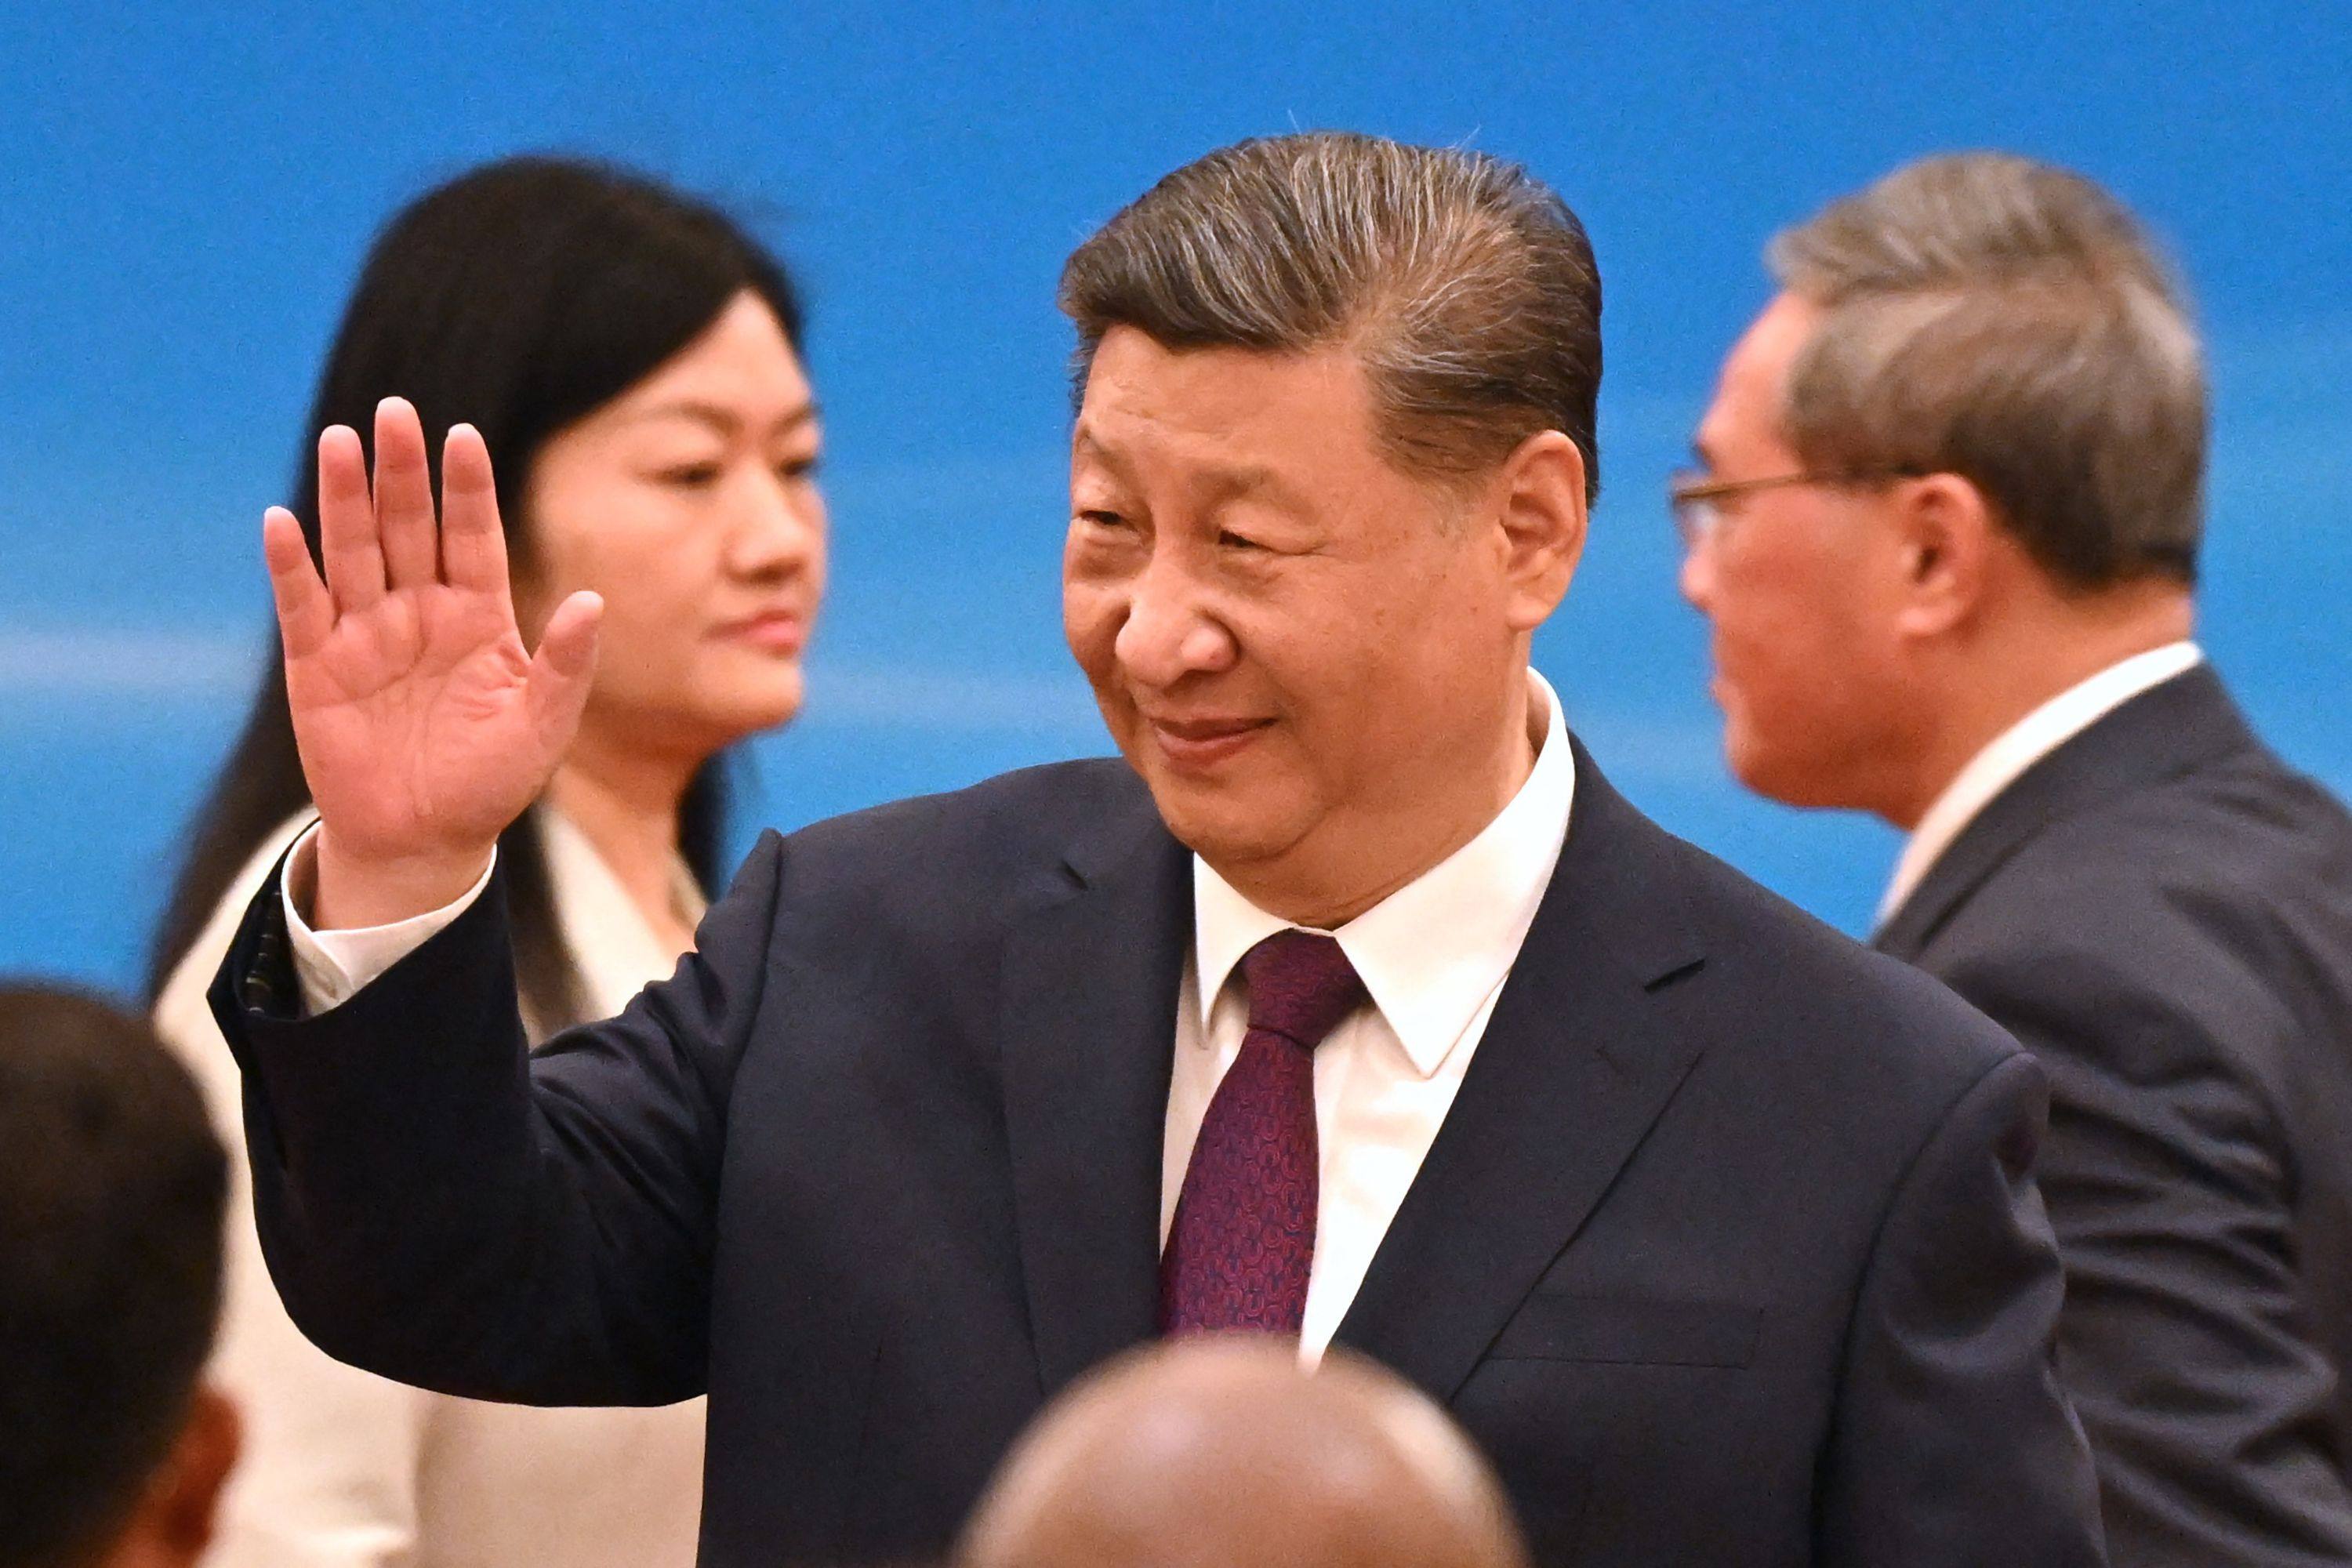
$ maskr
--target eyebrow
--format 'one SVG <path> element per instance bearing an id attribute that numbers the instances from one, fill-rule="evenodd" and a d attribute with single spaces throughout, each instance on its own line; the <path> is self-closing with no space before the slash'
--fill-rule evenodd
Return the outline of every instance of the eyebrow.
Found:
<path id="1" fill-rule="evenodd" d="M 684 418 L 710 426 L 723 435 L 731 435 L 741 429 L 742 422 L 732 409 L 699 399 L 682 399 L 656 405 L 635 411 L 630 417 L 640 422 L 667 417 Z M 772 430 L 779 434 L 816 421 L 819 414 L 818 405 L 810 400 L 774 421 Z"/>
<path id="2" fill-rule="evenodd" d="M 1101 463 L 1107 467 L 1124 473 L 1127 468 L 1125 461 L 1118 454 L 1105 447 L 1082 426 L 1075 432 L 1073 438 L 1073 457 L 1083 455 Z"/>
<path id="3" fill-rule="evenodd" d="M 1275 469 L 1260 465 L 1247 465 L 1216 469 L 1205 482 L 1213 500 L 1218 502 L 1264 492 L 1284 499 L 1289 495 L 1288 486 Z M 1074 456 L 1083 456 L 1098 462 L 1123 479 L 1132 471 L 1123 456 L 1097 440 L 1082 427 L 1073 437 Z"/>
<path id="4" fill-rule="evenodd" d="M 1246 466 L 1221 471 L 1213 481 L 1213 489 L 1219 499 L 1234 499 L 1269 491 L 1278 499 L 1287 494 L 1286 488 L 1279 475 L 1273 469 L 1260 466 Z"/>

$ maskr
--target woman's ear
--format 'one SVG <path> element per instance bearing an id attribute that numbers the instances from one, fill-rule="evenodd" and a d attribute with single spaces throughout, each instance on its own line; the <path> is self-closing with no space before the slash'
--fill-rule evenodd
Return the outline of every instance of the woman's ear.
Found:
<path id="1" fill-rule="evenodd" d="M 1504 554 L 1509 622 L 1514 631 L 1530 632 L 1549 616 L 1565 596 L 1580 559 L 1587 533 L 1586 468 L 1580 451 L 1565 433 L 1548 429 L 1528 437 L 1506 460 L 1489 493 L 1495 496 Z"/>

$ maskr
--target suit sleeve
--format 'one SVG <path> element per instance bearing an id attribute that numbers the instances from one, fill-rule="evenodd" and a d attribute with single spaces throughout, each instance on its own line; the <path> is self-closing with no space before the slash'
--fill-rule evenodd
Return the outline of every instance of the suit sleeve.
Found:
<path id="1" fill-rule="evenodd" d="M 2069 1273 L 2059 1363 L 2093 1444 L 2116 1559 L 2140 1565 L 2352 1563 L 2352 1505 L 2335 1456 L 2326 1413 L 2334 1373 L 2315 1342 L 2294 1263 L 2291 1164 L 2261 1088 L 2235 1067 L 2225 1022 L 2263 1033 L 2293 1027 L 2259 995 L 2233 981 L 2210 948 L 2168 948 L 2152 938 L 2146 952 L 2102 955 L 2057 945 L 1993 955 L 1951 974 L 1953 986 L 2006 1026 L 2042 1063 L 2053 1083 L 2052 1125 L 2040 1180 Z"/>
<path id="2" fill-rule="evenodd" d="M 2052 1345 L 2063 1294 L 2062 1272 L 2031 1171 L 2045 1110 L 2043 1079 L 2031 1059 L 2013 1054 L 1989 1070 L 1951 1108 L 1908 1167 L 1881 1225 L 1853 1313 L 1824 1475 L 1821 1562 L 1841 1568 L 1955 1568 L 1997 1563 L 2019 1568 L 2092 1568 L 2105 1563 L 2089 1453 L 2053 1364 Z"/>
<path id="3" fill-rule="evenodd" d="M 703 1392 L 714 1211 L 732 1076 L 763 1005 L 783 850 L 772 834 L 753 852 L 671 979 L 646 989 L 619 1017 L 571 1031 L 530 1053 L 519 1016 L 501 885 L 347 1002 L 313 1018 L 302 1016 L 276 874 L 256 896 L 209 996 L 240 1069 L 260 1247 L 289 1314 L 313 1342 L 338 1359 L 410 1384 L 472 1397 L 544 1405 L 664 1405 Z"/>

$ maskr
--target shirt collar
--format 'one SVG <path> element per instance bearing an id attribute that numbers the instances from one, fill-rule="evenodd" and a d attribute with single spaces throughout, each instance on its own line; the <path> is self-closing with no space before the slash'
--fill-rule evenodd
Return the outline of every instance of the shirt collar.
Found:
<path id="1" fill-rule="evenodd" d="M 1434 1075 L 1511 968 L 1554 871 L 1568 827 L 1574 790 L 1574 763 L 1559 703 L 1549 682 L 1530 668 L 1531 731 L 1538 729 L 1536 765 L 1515 796 L 1478 835 L 1433 868 L 1333 932 L 1420 1076 Z M 1247 950 L 1291 923 L 1258 909 L 1197 856 L 1193 857 L 1196 957 L 1202 1043 L 1208 1042 L 1208 1019 L 1217 997 Z"/>
<path id="2" fill-rule="evenodd" d="M 1882 925 L 1905 901 L 1969 822 L 2030 767 L 2124 702 L 2196 667 L 2204 657 L 2195 642 L 2181 640 L 2122 659 L 2040 705 L 1981 749 L 1947 785 L 1923 815 L 1906 841 L 1878 910 Z"/>

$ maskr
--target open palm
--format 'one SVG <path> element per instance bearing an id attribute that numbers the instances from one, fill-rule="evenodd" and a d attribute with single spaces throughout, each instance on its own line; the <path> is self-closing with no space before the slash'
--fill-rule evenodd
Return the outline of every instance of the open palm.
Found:
<path id="1" fill-rule="evenodd" d="M 338 426 L 320 436 L 319 459 L 322 582 L 292 513 L 274 508 L 264 521 L 265 547 L 283 643 L 292 723 L 322 836 L 346 864 L 386 867 L 478 856 L 538 796 L 570 743 L 588 688 L 600 603 L 593 594 L 573 595 L 551 616 L 535 658 L 526 651 L 517 625 L 489 458 L 478 432 L 453 426 L 443 447 L 441 513 L 436 522 L 425 438 L 414 407 L 392 398 L 377 410 L 373 487 L 357 433 Z"/>

